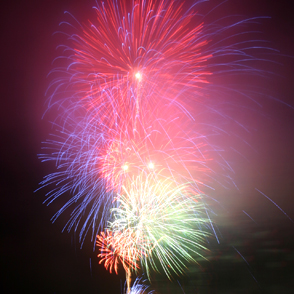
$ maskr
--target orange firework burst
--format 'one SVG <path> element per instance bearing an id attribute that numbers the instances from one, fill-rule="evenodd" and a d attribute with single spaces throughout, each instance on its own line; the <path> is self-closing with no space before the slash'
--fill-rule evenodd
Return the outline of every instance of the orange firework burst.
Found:
<path id="1" fill-rule="evenodd" d="M 97 257 L 101 258 L 98 264 L 104 263 L 105 268 L 112 273 L 113 269 L 117 275 L 118 271 L 118 267 L 120 262 L 127 273 L 131 270 L 137 270 L 140 268 L 138 263 L 143 254 L 138 248 L 133 234 L 129 229 L 123 232 L 116 232 L 114 233 L 106 229 L 106 233 L 102 231 L 97 237 L 96 245 L 100 248 L 100 252 Z"/>

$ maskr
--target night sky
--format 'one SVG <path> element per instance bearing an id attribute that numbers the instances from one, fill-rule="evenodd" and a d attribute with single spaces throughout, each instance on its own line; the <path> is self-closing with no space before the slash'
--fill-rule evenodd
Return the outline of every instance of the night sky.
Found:
<path id="1" fill-rule="evenodd" d="M 42 164 L 36 156 L 41 150 L 41 142 L 46 140 L 50 131 L 50 124 L 42 116 L 45 110 L 45 92 L 50 80 L 46 77 L 52 67 L 51 63 L 57 54 L 55 49 L 60 40 L 52 35 L 64 19 L 64 10 L 69 11 L 80 20 L 86 21 L 89 13 L 93 15 L 91 8 L 94 1 L 60 0 L 30 1 L 6 1 L 1 4 L 1 85 L 0 89 L 1 105 L 1 176 L 0 221 L 1 227 L 1 270 L 2 288 L 8 293 L 119 293 L 124 280 L 124 275 L 109 274 L 98 262 L 92 243 L 88 241 L 81 250 L 73 232 L 61 232 L 67 217 L 62 217 L 54 224 L 49 220 L 59 208 L 58 202 L 48 206 L 42 204 L 45 198 L 43 189 L 34 193 L 43 177 L 54 170 L 53 164 Z M 277 75 L 265 86 L 267 93 L 281 102 L 269 98 L 262 101 L 265 115 L 260 117 L 257 129 L 251 138 L 257 152 L 250 158 L 250 163 L 242 165 L 237 172 L 237 179 L 241 184 L 242 201 L 227 201 L 233 197 L 224 197 L 224 204 L 231 213 L 217 216 L 223 237 L 221 244 L 210 244 L 210 261 L 201 263 L 201 268 L 192 265 L 185 276 L 171 283 L 163 275 L 155 274 L 153 288 L 160 293 L 218 293 L 247 293 L 294 293 L 294 223 L 270 201 L 255 190 L 259 189 L 283 209 L 290 218 L 294 219 L 294 37 L 294 11 L 289 0 L 229 0 L 225 7 L 227 14 L 241 14 L 246 17 L 257 16 L 271 16 L 258 27 L 262 32 L 262 38 L 269 41 L 269 46 L 280 51 L 281 55 L 273 58 L 279 63 L 271 68 Z M 243 214 L 242 210 L 248 212 L 254 221 Z M 248 263 L 238 254 L 237 249 Z"/>

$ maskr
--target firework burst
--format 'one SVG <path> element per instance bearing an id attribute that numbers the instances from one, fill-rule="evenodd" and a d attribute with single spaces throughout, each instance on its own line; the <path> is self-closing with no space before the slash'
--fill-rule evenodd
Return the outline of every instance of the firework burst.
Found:
<path id="1" fill-rule="evenodd" d="M 209 222 L 202 203 L 201 195 L 197 194 L 190 185 L 186 185 L 176 186 L 172 179 L 161 178 L 159 174 L 151 173 L 147 175 L 143 173 L 132 180 L 127 187 L 123 186 L 123 193 L 117 196 L 118 207 L 111 210 L 112 217 L 109 222 L 109 230 L 124 235 L 129 241 L 125 242 L 134 246 L 130 252 L 137 254 L 133 259 L 139 258 L 148 275 L 151 269 L 156 270 L 161 267 L 169 278 L 171 278 L 171 272 L 182 273 L 187 261 L 195 261 L 195 255 L 202 256 L 200 252 L 206 250 L 204 245 L 207 234 Z M 129 254 L 129 248 L 126 253 L 121 253 L 121 257 Z"/>
<path id="2" fill-rule="evenodd" d="M 203 48 L 207 43 L 205 36 L 202 31 L 203 23 L 195 26 L 192 21 L 197 15 L 193 8 L 185 11 L 179 2 L 173 1 L 128 1 L 123 0 L 118 2 L 114 1 L 98 4 L 95 8 L 97 15 L 96 19 L 84 25 L 78 24 L 78 33 L 69 34 L 70 45 L 63 45 L 70 63 L 64 72 L 64 77 L 60 79 L 60 72 L 51 85 L 55 96 L 61 94 L 64 98 L 64 89 L 71 94 L 69 103 L 75 102 L 75 107 L 85 108 L 89 114 L 95 119 L 95 123 L 113 127 L 118 119 L 127 120 L 131 114 L 137 111 L 138 100 L 144 111 L 153 111 L 158 104 L 174 104 L 184 86 L 193 91 L 193 95 L 206 81 L 206 77 L 211 74 L 205 70 L 206 61 L 211 57 Z"/>
<path id="3" fill-rule="evenodd" d="M 96 18 L 84 24 L 77 22 L 64 30 L 67 39 L 62 47 L 64 57 L 61 64 L 51 72 L 52 80 L 48 90 L 48 109 L 57 109 L 59 114 L 53 124 L 56 133 L 46 143 L 46 152 L 39 156 L 43 161 L 54 161 L 58 171 L 45 177 L 41 185 L 54 187 L 47 195 L 47 204 L 68 193 L 72 196 L 54 216 L 53 221 L 66 210 L 70 210 L 69 220 L 65 228 L 79 232 L 79 240 L 82 244 L 89 231 L 93 241 L 97 234 L 97 245 L 100 249 L 99 256 L 107 269 L 117 272 L 120 263 L 127 273 L 143 268 L 149 277 L 151 270 L 163 270 L 168 277 L 183 272 L 188 262 L 193 261 L 205 251 L 205 240 L 212 227 L 209 208 L 206 203 L 207 190 L 218 183 L 224 186 L 234 185 L 233 168 L 222 153 L 227 148 L 216 145 L 215 137 L 225 138 L 234 135 L 227 126 L 232 124 L 236 125 L 236 137 L 240 137 L 239 130 L 249 132 L 232 110 L 237 98 L 247 97 L 247 93 L 241 93 L 227 84 L 218 85 L 212 82 L 214 76 L 251 75 L 264 75 L 263 71 L 251 67 L 251 62 L 263 60 L 254 57 L 253 50 L 270 50 L 241 38 L 246 34 L 235 34 L 230 38 L 230 32 L 257 19 L 240 20 L 223 25 L 221 19 L 207 25 L 205 17 L 196 11 L 202 0 L 196 2 L 188 8 L 181 1 L 165 0 L 112 1 L 95 5 Z"/>
<path id="4" fill-rule="evenodd" d="M 122 264 L 125 271 L 134 270 L 140 269 L 139 268 L 138 262 L 141 256 L 141 253 L 134 244 L 134 240 L 135 240 L 132 236 L 132 232 L 126 232 L 122 233 L 118 231 L 114 233 L 110 231 L 106 230 L 106 232 L 101 232 L 97 237 L 96 245 L 100 248 L 100 252 L 97 256 L 101 259 L 99 263 L 104 263 L 105 268 L 110 271 L 111 274 L 114 268 L 116 275 L 118 272 L 118 268 L 119 264 Z"/>

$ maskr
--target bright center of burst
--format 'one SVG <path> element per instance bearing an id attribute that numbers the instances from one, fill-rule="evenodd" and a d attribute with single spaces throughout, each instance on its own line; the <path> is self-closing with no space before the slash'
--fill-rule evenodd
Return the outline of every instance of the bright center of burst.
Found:
<path id="1" fill-rule="evenodd" d="M 140 72 L 137 72 L 135 75 L 136 78 L 139 82 L 141 80 L 142 76 Z"/>
<path id="2" fill-rule="evenodd" d="M 122 166 L 122 169 L 125 171 L 127 171 L 129 167 L 128 168 L 128 164 L 127 166 L 126 164 Z"/>
<path id="3" fill-rule="evenodd" d="M 154 165 L 151 161 L 148 165 L 149 169 L 153 169 L 154 167 Z"/>

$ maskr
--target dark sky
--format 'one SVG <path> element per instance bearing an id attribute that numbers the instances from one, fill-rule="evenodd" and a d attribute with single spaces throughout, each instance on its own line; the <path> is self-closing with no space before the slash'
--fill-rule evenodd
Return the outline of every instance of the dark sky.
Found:
<path id="1" fill-rule="evenodd" d="M 62 218 L 53 225 L 49 220 L 58 208 L 58 203 L 48 207 L 42 204 L 45 198 L 42 191 L 34 192 L 43 176 L 52 171 L 39 162 L 37 155 L 41 149 L 41 144 L 48 136 L 49 124 L 41 118 L 45 108 L 45 91 L 49 82 L 46 77 L 51 68 L 51 62 L 56 55 L 55 49 L 57 42 L 52 35 L 58 28 L 58 23 L 64 19 L 63 11 L 67 10 L 80 19 L 87 19 L 87 13 L 91 11 L 92 1 L 50 0 L 34 1 L 7 1 L 1 4 L 1 86 L 0 90 L 1 104 L 0 110 L 1 146 L 1 205 L 1 268 L 2 288 L 7 289 L 5 293 L 120 293 L 120 284 L 124 282 L 124 276 L 111 275 L 97 262 L 96 253 L 92 251 L 91 244 L 86 244 L 81 251 L 72 233 L 60 233 L 66 220 Z M 247 195 L 246 201 L 240 202 L 256 222 L 238 214 L 234 203 L 226 203 L 232 206 L 232 215 L 220 217 L 220 227 L 224 237 L 221 245 L 212 244 L 211 261 L 203 266 L 202 271 L 192 267 L 187 275 L 179 280 L 187 294 L 192 293 L 293 293 L 294 233 L 294 225 L 275 205 L 255 191 L 255 187 L 262 191 L 283 209 L 294 220 L 294 155 L 294 110 L 282 103 L 288 103 L 294 107 L 294 58 L 286 57 L 294 54 L 294 24 L 293 9 L 289 0 L 231 0 L 227 14 L 237 13 L 248 17 L 255 16 L 272 16 L 259 27 L 263 32 L 262 38 L 269 41 L 269 46 L 279 50 L 283 56 L 275 58 L 283 65 L 274 67 L 277 75 L 265 88 L 281 102 L 263 101 L 265 111 L 268 117 L 253 136 L 258 153 L 253 158 L 253 164 L 257 171 L 252 174 L 240 171 L 239 177 L 244 176 L 242 193 Z M 176 280 L 173 285 L 158 274 L 153 285 L 160 293 L 183 293 Z M 248 262 L 247 264 L 232 246 L 241 253 Z"/>

